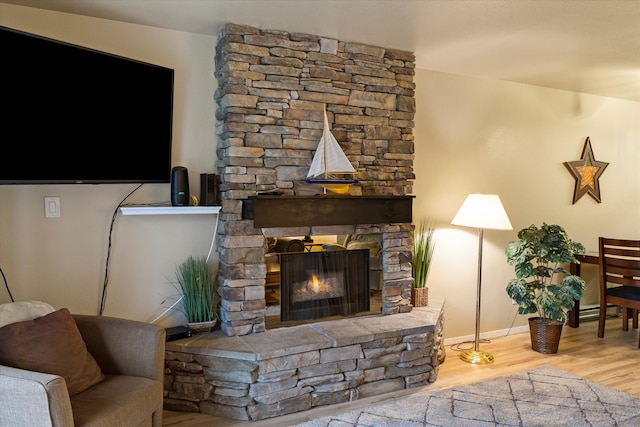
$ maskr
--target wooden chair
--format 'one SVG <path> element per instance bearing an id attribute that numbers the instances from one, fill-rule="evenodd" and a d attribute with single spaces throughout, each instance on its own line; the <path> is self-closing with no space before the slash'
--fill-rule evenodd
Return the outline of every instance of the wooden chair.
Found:
<path id="1" fill-rule="evenodd" d="M 623 307 L 623 330 L 628 331 L 628 325 L 629 317 L 632 317 L 633 328 L 638 330 L 638 312 L 640 308 L 640 240 L 627 240 L 599 237 L 600 294 L 600 305 L 598 331 L 598 337 L 604 337 L 606 313 L 608 304 Z M 640 348 L 640 337 L 638 344 Z"/>

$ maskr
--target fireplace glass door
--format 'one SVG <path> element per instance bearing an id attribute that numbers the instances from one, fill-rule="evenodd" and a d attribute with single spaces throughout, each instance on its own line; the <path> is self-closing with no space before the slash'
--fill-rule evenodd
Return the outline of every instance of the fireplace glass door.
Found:
<path id="1" fill-rule="evenodd" d="M 334 316 L 350 316 L 370 309 L 369 280 L 369 249 L 317 252 L 280 253 L 281 321 L 318 319 Z"/>

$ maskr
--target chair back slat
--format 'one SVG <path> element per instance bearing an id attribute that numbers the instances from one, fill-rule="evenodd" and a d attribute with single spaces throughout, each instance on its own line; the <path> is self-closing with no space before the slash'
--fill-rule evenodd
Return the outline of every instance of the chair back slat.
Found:
<path id="1" fill-rule="evenodd" d="M 624 273 L 620 273 L 620 275 L 615 275 L 617 271 L 610 270 L 606 276 L 607 283 L 614 284 L 618 284 L 627 286 L 640 287 L 640 279 L 622 275 Z"/>
<path id="2" fill-rule="evenodd" d="M 607 270 L 612 272 L 614 269 L 619 270 L 619 274 L 630 276 L 639 271 L 640 271 L 640 261 L 625 259 L 607 258 L 606 262 Z"/>
<path id="3" fill-rule="evenodd" d="M 605 246 L 604 253 L 609 256 L 627 257 L 632 258 L 636 258 L 640 256 L 640 250 L 636 249 L 632 249 L 616 247 L 612 246 Z"/>
<path id="4" fill-rule="evenodd" d="M 600 237 L 599 242 L 600 271 L 602 278 L 607 283 L 638 287 L 640 287 L 640 240 L 633 240 L 611 239 Z"/>
<path id="5" fill-rule="evenodd" d="M 619 239 L 603 238 L 606 246 L 615 246 L 625 248 L 635 248 L 636 251 L 640 251 L 640 240 L 629 240 Z"/>

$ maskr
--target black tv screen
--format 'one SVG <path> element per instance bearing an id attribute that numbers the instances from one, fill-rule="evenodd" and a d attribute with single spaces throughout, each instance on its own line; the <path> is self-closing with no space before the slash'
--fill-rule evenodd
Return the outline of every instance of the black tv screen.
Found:
<path id="1" fill-rule="evenodd" d="M 170 183 L 174 70 L 167 68 L 43 37 L 0 26 L 0 103 L 3 107 L 0 116 L 0 184 L 143 183 Z"/>

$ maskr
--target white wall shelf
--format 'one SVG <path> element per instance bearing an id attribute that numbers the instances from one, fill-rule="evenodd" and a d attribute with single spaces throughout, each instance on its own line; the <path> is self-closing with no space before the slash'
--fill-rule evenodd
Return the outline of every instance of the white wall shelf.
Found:
<path id="1" fill-rule="evenodd" d="M 138 206 L 124 206 L 120 207 L 121 215 L 182 215 L 191 214 L 189 215 L 198 214 L 218 214 L 222 207 L 218 206 L 155 206 L 142 205 Z"/>

